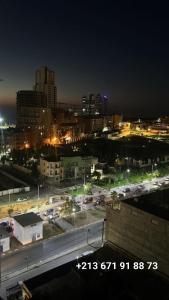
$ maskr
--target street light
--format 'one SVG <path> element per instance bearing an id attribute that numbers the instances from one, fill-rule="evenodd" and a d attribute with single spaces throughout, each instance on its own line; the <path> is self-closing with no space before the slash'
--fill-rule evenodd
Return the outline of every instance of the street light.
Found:
<path id="1" fill-rule="evenodd" d="M 105 217 L 103 221 L 102 232 L 102 248 L 104 244 L 104 239 L 105 227 L 105 223 L 107 220 Z"/>
<path id="2" fill-rule="evenodd" d="M 127 182 L 129 182 L 129 177 L 130 171 L 129 167 L 126 171 L 127 173 L 127 177 L 126 175 L 127 178 Z"/>
<path id="3" fill-rule="evenodd" d="M 39 188 L 42 188 L 42 184 L 38 185 L 37 184 L 38 192 L 38 201 L 40 198 L 40 193 Z"/>
<path id="4" fill-rule="evenodd" d="M 87 243 L 89 246 L 89 241 L 88 234 L 90 233 L 90 229 L 88 227 L 87 232 Z"/>
<path id="5" fill-rule="evenodd" d="M 158 166 L 157 165 L 157 163 L 153 163 L 155 164 L 152 164 L 152 173 L 154 171 L 154 167 Z"/>
<path id="6" fill-rule="evenodd" d="M 102 245 L 101 245 L 103 248 L 104 242 L 105 228 L 105 223 L 107 220 L 105 217 L 103 220 L 101 232 L 101 241 Z M 94 246 L 91 244 L 89 244 L 89 234 L 91 231 L 91 229 L 89 228 L 87 228 L 87 245 L 88 245 L 96 249 L 98 249 L 98 247 Z"/>
<path id="7" fill-rule="evenodd" d="M 4 141 L 3 130 L 1 126 L 1 146 L 2 147 L 4 143 Z M 4 120 L 1 116 L 0 119 L 0 127 L 2 124 Z"/>
<path id="8" fill-rule="evenodd" d="M 25 257 L 25 258 L 27 270 L 28 270 L 28 256 Z"/>
<path id="9" fill-rule="evenodd" d="M 38 200 L 39 198 L 39 185 L 37 186 L 38 190 Z"/>
<path id="10" fill-rule="evenodd" d="M 1 259 L 3 251 L 3 245 L 0 245 L 0 289 L 1 287 L 2 274 L 1 265 Z"/>
<path id="11" fill-rule="evenodd" d="M 9 198 L 9 204 L 10 202 L 10 190 L 8 190 Z"/>
<path id="12" fill-rule="evenodd" d="M 73 213 L 73 225 L 75 225 L 75 213 L 76 209 L 73 207 L 72 211 Z"/>

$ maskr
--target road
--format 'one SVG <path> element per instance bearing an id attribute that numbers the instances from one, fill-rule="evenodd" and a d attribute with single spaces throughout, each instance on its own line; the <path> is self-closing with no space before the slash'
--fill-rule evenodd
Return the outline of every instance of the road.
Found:
<path id="1" fill-rule="evenodd" d="M 169 188 L 169 176 L 165 176 L 163 177 L 155 178 L 151 180 L 146 180 L 140 183 L 136 184 L 131 184 L 112 189 L 111 190 L 110 192 L 115 191 L 116 191 L 119 193 L 125 193 L 124 198 L 124 199 L 132 197 L 135 197 L 152 192 L 152 191 L 159 190 L 167 188 Z M 125 191 L 128 187 L 130 190 L 129 192 L 125 192 Z"/>
<path id="2" fill-rule="evenodd" d="M 6 300 L 6 288 L 9 288 L 15 286 L 17 282 L 21 281 L 25 281 L 38 275 L 48 271 L 54 268 L 56 268 L 69 262 L 77 259 L 77 263 L 78 262 L 78 258 L 84 253 L 87 251 L 92 251 L 90 250 L 94 251 L 101 247 L 100 241 L 99 241 L 92 243 L 92 246 L 88 245 L 87 246 L 83 246 L 77 250 L 74 250 L 68 253 L 64 253 L 58 257 L 57 257 L 53 259 L 47 263 L 39 265 L 37 269 L 37 267 L 32 268 L 31 270 L 29 267 L 27 271 L 26 267 L 21 274 L 21 272 L 17 274 L 16 273 L 12 276 L 10 276 L 7 278 L 5 278 L 0 286 L 0 296 L 5 300 Z"/>
<path id="3" fill-rule="evenodd" d="M 57 236 L 47 240 L 42 241 L 30 246 L 26 246 L 25 248 L 21 250 L 15 251 L 2 257 L 1 262 L 1 270 L 2 278 L 7 274 L 15 272 L 20 270 L 26 267 L 30 268 L 31 265 L 38 264 L 44 261 L 50 257 L 57 255 L 61 255 L 65 250 L 77 249 L 85 245 L 89 244 L 93 241 L 98 239 L 98 238 L 102 239 L 103 223 L 103 219 L 96 222 L 77 229 L 73 229 L 73 230 L 63 234 Z"/>

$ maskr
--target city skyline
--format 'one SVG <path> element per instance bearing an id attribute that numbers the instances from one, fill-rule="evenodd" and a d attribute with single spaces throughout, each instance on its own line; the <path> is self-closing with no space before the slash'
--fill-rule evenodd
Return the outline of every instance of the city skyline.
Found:
<path id="1" fill-rule="evenodd" d="M 169 63 L 168 54 L 169 46 L 167 38 L 169 27 L 168 15 L 169 5 L 165 0 L 160 8 L 155 2 L 152 8 L 151 3 L 133 4 L 132 0 L 126 4 L 124 0 L 117 3 L 95 1 L 82 3 L 65 1 L 56 5 L 55 1 L 50 0 L 47 9 L 45 3 L 31 1 L 24 3 L 19 0 L 14 3 L 10 1 L 0 1 L 1 9 L 0 15 L 1 19 L 1 36 L 0 79 L 0 105 L 2 113 L 10 114 L 14 111 L 17 91 L 31 89 L 34 81 L 34 73 L 37 68 L 46 65 L 56 72 L 56 83 L 58 90 L 58 101 L 80 103 L 82 95 L 93 93 L 107 94 L 111 99 L 110 103 L 113 110 L 132 116 L 155 115 L 168 113 L 168 100 L 169 96 L 168 81 L 168 69 Z M 157 102 L 161 104 L 157 107 L 153 104 Z"/>
<path id="2" fill-rule="evenodd" d="M 138 299 L 169 300 L 169 123 L 169 17 L 169 1 L 165 0 L 159 3 L 148 1 L 122 0 L 114 1 L 40 0 L 0 0 L 0 35 L 1 39 L 0 56 L 0 299 L 6 300 L 15 299 L 49 300 L 58 299 Z"/>

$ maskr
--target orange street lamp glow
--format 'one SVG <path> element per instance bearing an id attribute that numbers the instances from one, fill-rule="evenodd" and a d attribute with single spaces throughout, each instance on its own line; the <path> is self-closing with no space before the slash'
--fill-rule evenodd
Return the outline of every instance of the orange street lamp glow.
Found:
<path id="1" fill-rule="evenodd" d="M 27 142 L 25 145 L 26 150 L 27 149 L 31 147 L 30 146 Z"/>

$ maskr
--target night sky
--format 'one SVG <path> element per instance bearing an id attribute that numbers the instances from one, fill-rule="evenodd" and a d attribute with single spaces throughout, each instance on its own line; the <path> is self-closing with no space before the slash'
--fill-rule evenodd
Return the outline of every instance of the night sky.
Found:
<path id="1" fill-rule="evenodd" d="M 16 91 L 22 89 L 31 89 L 33 85 L 35 69 L 45 64 L 56 72 L 56 82 L 58 89 L 58 101 L 78 103 L 83 95 L 92 92 L 110 95 L 112 111 L 121 112 L 129 116 L 151 116 L 169 113 L 169 5 L 169 1 L 132 1 L 126 0 L 106 1 L 64 1 L 50 0 L 46 1 L 38 0 L 0 0 L 0 78 L 4 79 L 0 83 L 0 111 L 11 114 L 14 110 L 8 111 L 15 105 Z"/>

